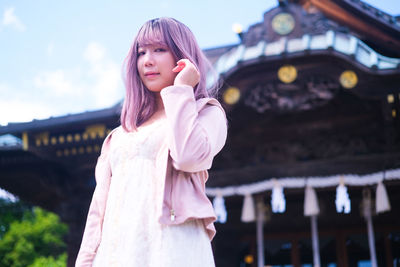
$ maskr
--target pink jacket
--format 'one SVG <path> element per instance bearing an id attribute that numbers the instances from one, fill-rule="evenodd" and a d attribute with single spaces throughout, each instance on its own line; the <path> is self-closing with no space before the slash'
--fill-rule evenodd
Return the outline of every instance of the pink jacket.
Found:
<path id="1" fill-rule="evenodd" d="M 225 112 L 217 100 L 212 98 L 206 98 L 195 100 L 192 86 L 168 86 L 161 91 L 161 96 L 163 100 L 168 126 L 167 138 L 160 150 L 156 160 L 157 171 L 161 177 L 166 177 L 164 193 L 163 209 L 159 222 L 166 225 L 180 224 L 189 219 L 202 219 L 210 239 L 214 237 L 216 231 L 213 223 L 216 219 L 212 205 L 205 193 L 205 184 L 208 178 L 207 169 L 211 168 L 213 158 L 224 146 L 227 134 L 227 126 Z M 102 225 L 106 207 L 107 197 L 112 175 L 108 157 L 108 152 L 114 129 L 105 140 L 95 170 L 96 186 L 89 210 L 85 229 L 79 253 L 76 262 L 76 267 L 91 266 L 102 237 Z"/>

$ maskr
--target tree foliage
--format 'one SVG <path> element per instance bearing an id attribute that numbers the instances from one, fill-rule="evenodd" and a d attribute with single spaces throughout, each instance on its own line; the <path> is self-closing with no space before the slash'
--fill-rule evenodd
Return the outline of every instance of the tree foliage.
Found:
<path id="1" fill-rule="evenodd" d="M 23 219 L 23 217 L 29 215 L 29 217 L 32 217 L 33 212 L 31 206 L 21 201 L 12 202 L 6 199 L 4 199 L 0 198 L 0 240 L 2 239 L 5 233 L 9 230 L 10 224 L 14 221 Z"/>
<path id="2" fill-rule="evenodd" d="M 59 221 L 59 217 L 55 214 L 46 211 L 38 207 L 36 207 L 31 210 L 26 210 L 23 216 L 22 220 L 17 220 L 11 223 L 9 229 L 0 241 L 0 267 L 20 267 L 55 266 L 53 267 L 65 266 L 66 258 L 65 252 L 66 246 L 63 238 L 67 231 L 67 226 Z"/>
<path id="3" fill-rule="evenodd" d="M 59 256 L 59 257 L 55 259 L 53 256 L 45 257 L 40 257 L 35 259 L 34 263 L 28 266 L 29 267 L 65 267 L 66 265 L 67 257 L 67 255 L 68 254 L 64 253 Z"/>

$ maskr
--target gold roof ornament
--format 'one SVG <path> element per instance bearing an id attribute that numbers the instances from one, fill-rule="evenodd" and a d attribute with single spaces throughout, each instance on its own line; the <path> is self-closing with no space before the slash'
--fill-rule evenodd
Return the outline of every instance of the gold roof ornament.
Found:
<path id="1" fill-rule="evenodd" d="M 293 31 L 293 30 L 295 26 L 295 20 L 293 16 L 291 14 L 287 13 L 279 13 L 272 19 L 271 24 L 274 31 L 280 35 L 286 35 Z"/>
<path id="2" fill-rule="evenodd" d="M 345 70 L 347 71 L 343 71 L 339 79 L 340 83 L 343 87 L 347 89 L 351 89 L 355 87 L 357 85 L 358 81 L 358 77 L 356 73 L 354 71 L 350 70 Z"/>
<path id="3" fill-rule="evenodd" d="M 74 138 L 75 142 L 79 142 L 81 139 L 81 138 L 80 134 L 76 133 L 74 136 Z"/>
<path id="4" fill-rule="evenodd" d="M 87 127 L 85 132 L 83 135 L 83 139 L 86 140 L 87 138 L 85 135 L 85 134 L 89 136 L 90 136 L 91 139 L 95 139 L 97 137 L 103 138 L 105 135 L 106 130 L 106 126 L 103 124 L 95 124 Z"/>
<path id="5" fill-rule="evenodd" d="M 296 80 L 297 76 L 297 70 L 295 66 L 291 65 L 285 65 L 281 67 L 280 67 L 278 71 L 278 79 L 284 83 L 291 83 Z"/>
<path id="6" fill-rule="evenodd" d="M 84 132 L 82 135 L 82 139 L 86 141 L 88 139 L 89 135 L 87 132 Z"/>
<path id="7" fill-rule="evenodd" d="M 93 149 L 92 146 L 87 146 L 86 149 L 87 154 L 88 153 L 92 153 Z"/>
<path id="8" fill-rule="evenodd" d="M 29 146 L 29 141 L 28 134 L 27 132 L 23 132 L 22 134 L 22 138 L 23 150 L 26 150 L 24 151 L 28 150 Z"/>
<path id="9" fill-rule="evenodd" d="M 51 139 L 51 144 L 53 145 L 57 144 L 57 138 L 53 136 Z"/>
<path id="10" fill-rule="evenodd" d="M 40 133 L 36 135 L 35 136 L 35 140 L 36 146 L 41 146 L 43 144 L 45 146 L 47 146 L 49 143 L 49 132 L 44 132 Z"/>
<path id="11" fill-rule="evenodd" d="M 239 101 L 240 97 L 240 90 L 236 87 L 229 87 L 228 89 L 224 91 L 223 95 L 223 99 L 225 103 L 231 105 L 235 104 Z"/>
<path id="12" fill-rule="evenodd" d="M 390 103 L 394 103 L 394 95 L 393 94 L 389 94 L 388 96 L 387 94 L 387 102 Z"/>
<path id="13" fill-rule="evenodd" d="M 99 145 L 95 145 L 94 147 L 94 151 L 97 152 L 101 151 L 100 150 L 100 146 Z"/>

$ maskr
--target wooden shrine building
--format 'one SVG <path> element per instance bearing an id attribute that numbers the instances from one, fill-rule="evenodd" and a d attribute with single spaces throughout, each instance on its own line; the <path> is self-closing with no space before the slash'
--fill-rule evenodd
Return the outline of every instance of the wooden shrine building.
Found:
<path id="1" fill-rule="evenodd" d="M 263 251 L 265 264 L 273 266 L 313 266 L 310 218 L 303 215 L 305 185 L 312 185 L 316 192 L 319 206 L 318 223 L 319 251 L 321 266 L 363 266 L 371 262 L 366 220 L 363 212 L 366 195 L 371 195 L 373 202 L 378 182 L 385 186 L 391 205 L 391 210 L 372 216 L 377 264 L 381 266 L 400 266 L 400 154 L 400 19 L 387 14 L 359 0 L 281 0 L 276 7 L 265 12 L 263 21 L 250 26 L 246 32 L 239 32 L 240 43 L 232 45 L 204 50 L 222 79 L 221 100 L 227 112 L 229 127 L 227 144 L 214 162 L 207 185 L 210 198 L 223 197 L 227 213 L 226 223 L 216 223 L 218 233 L 213 241 L 213 245 L 217 266 L 257 266 L 256 224 L 241 222 L 244 195 L 249 194 L 263 203 L 264 243 Z M 69 267 L 73 265 L 80 242 L 90 200 L 95 185 L 94 168 L 102 142 L 109 131 L 119 125 L 120 103 L 107 109 L 23 123 L 12 123 L 0 128 L 0 135 L 10 134 L 20 139 L 20 144 L 0 146 L 0 186 L 24 200 L 56 212 L 70 227 L 68 238 Z M 261 187 L 269 184 L 273 187 L 279 184 L 283 189 L 286 203 L 284 213 L 272 213 L 270 204 L 272 191 Z M 339 182 L 347 186 L 352 210 L 348 213 L 337 213 L 335 206 L 336 189 Z"/>

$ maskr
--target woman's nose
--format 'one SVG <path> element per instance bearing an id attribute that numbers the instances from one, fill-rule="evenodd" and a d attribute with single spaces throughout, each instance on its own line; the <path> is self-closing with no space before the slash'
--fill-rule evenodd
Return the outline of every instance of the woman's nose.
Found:
<path id="1" fill-rule="evenodd" d="M 146 53 L 144 56 L 144 62 L 145 66 L 150 66 L 154 64 L 154 60 L 152 54 L 150 53 Z"/>

